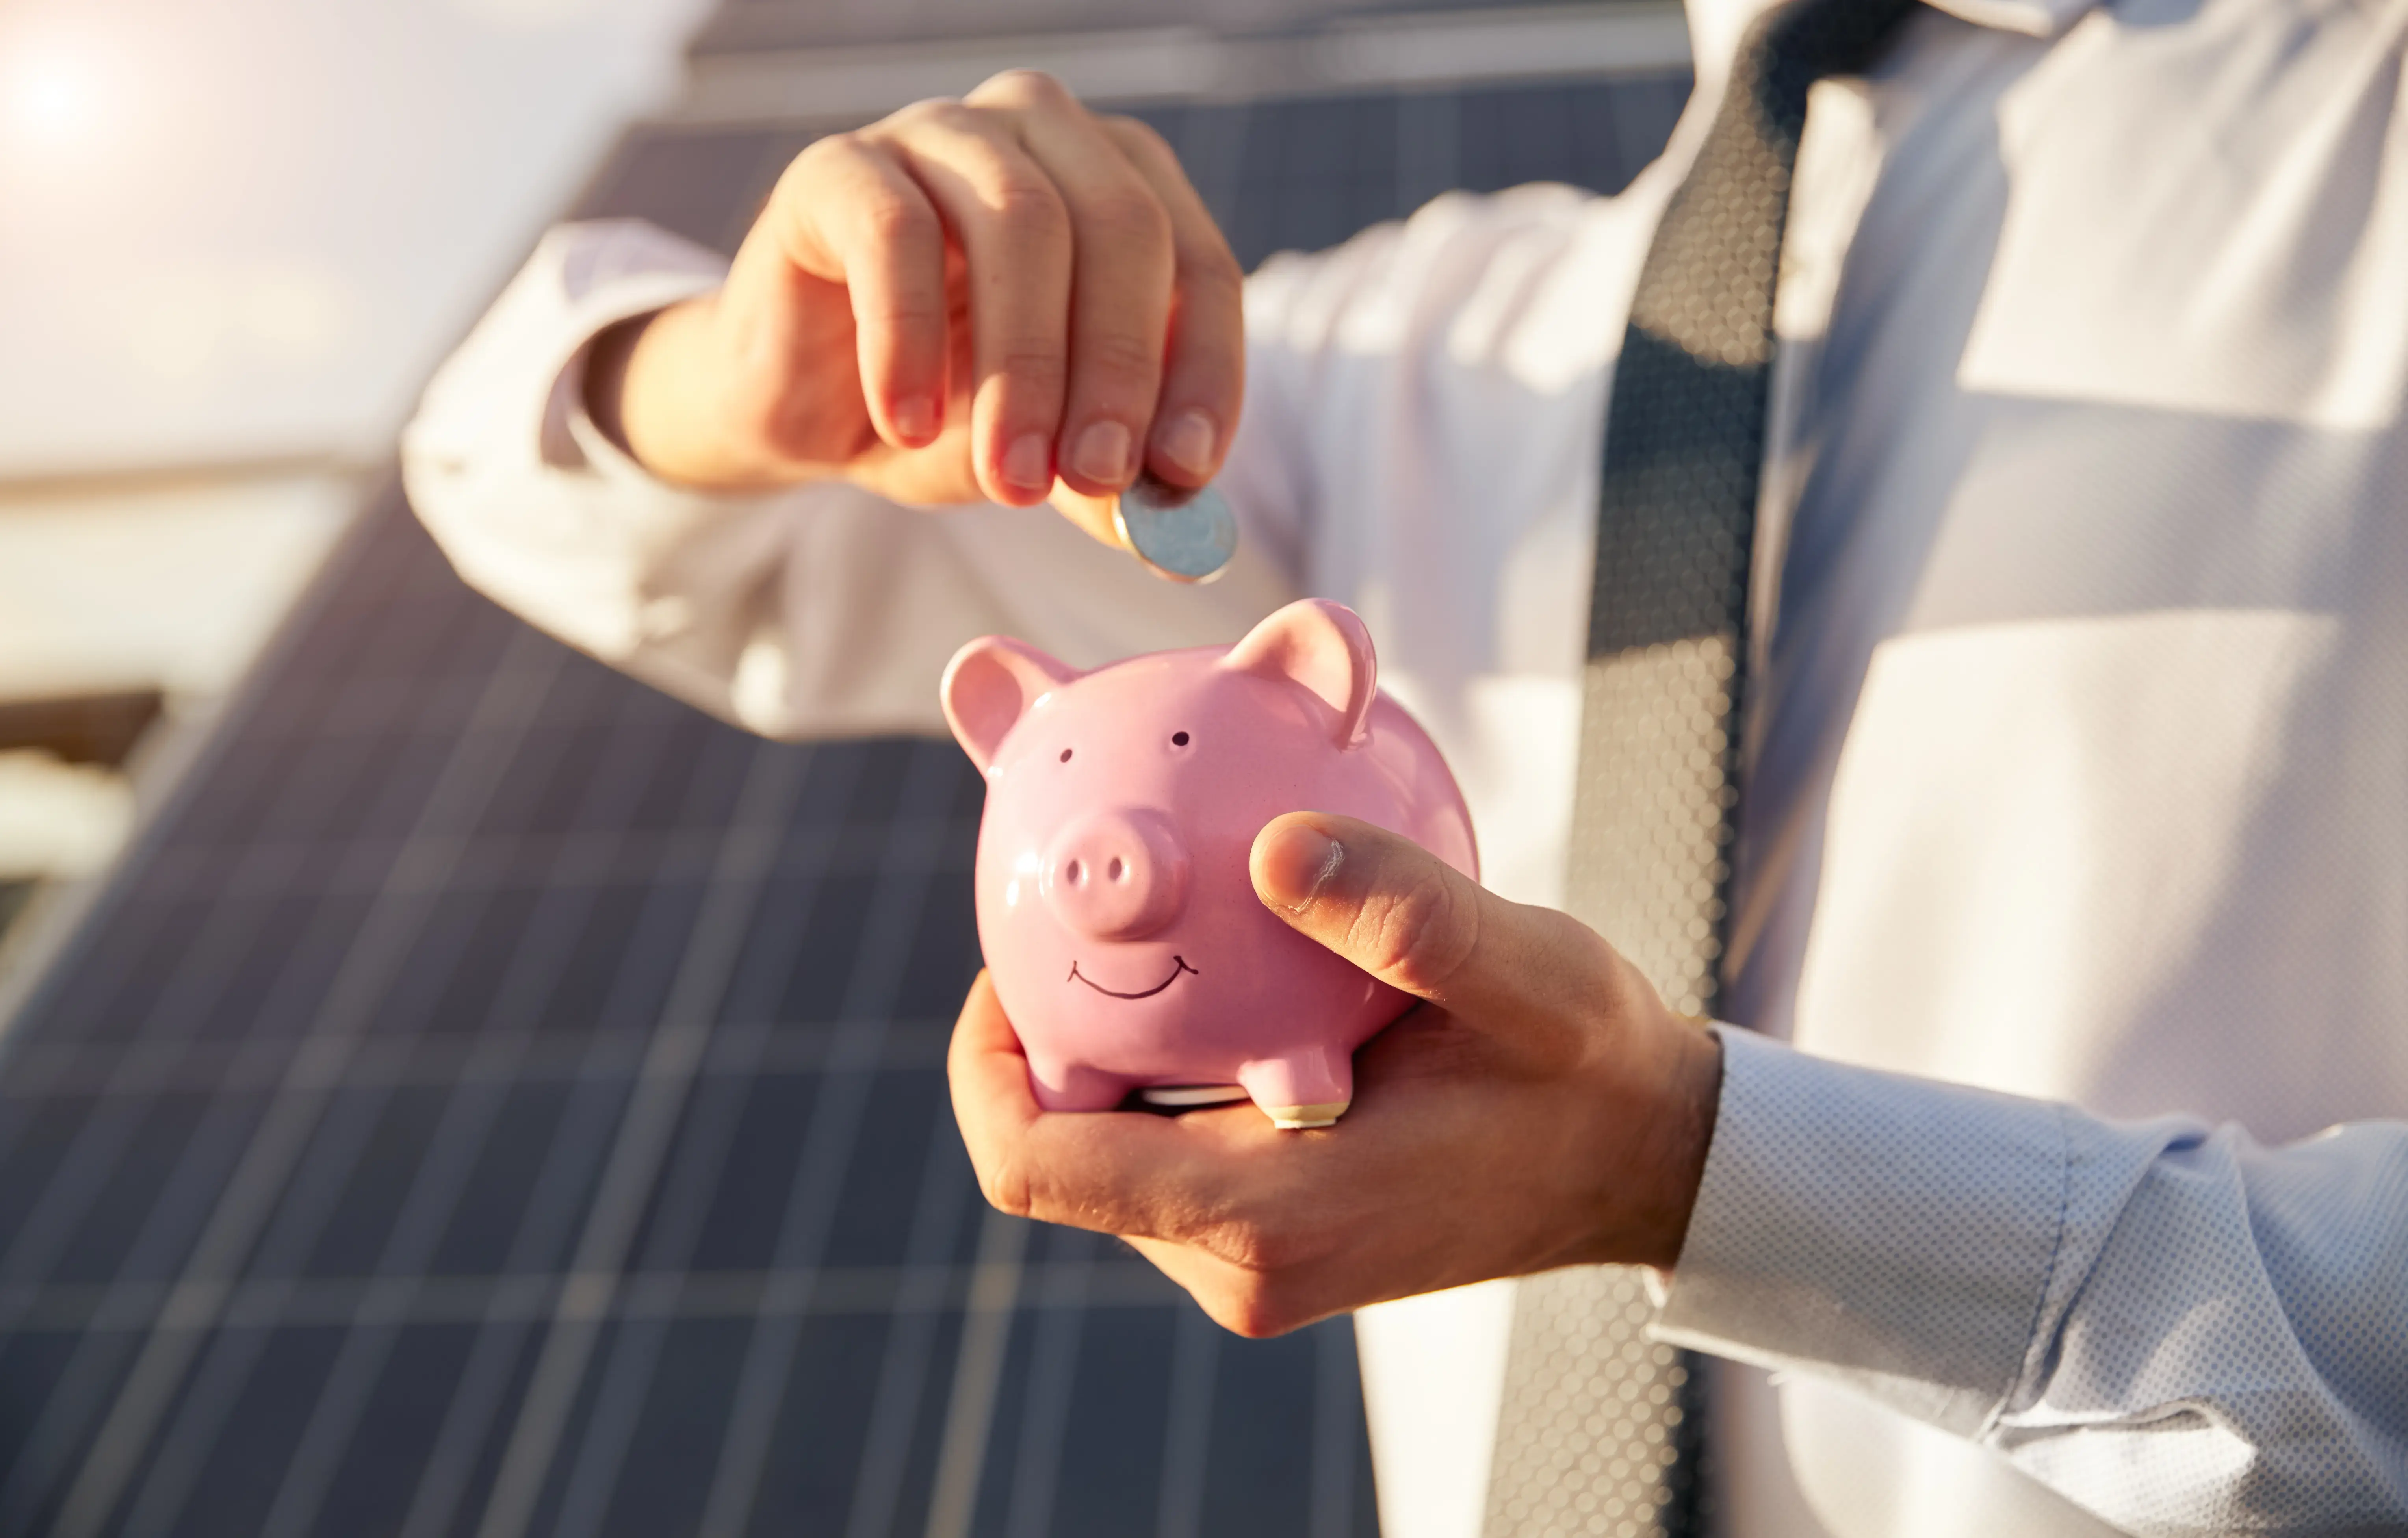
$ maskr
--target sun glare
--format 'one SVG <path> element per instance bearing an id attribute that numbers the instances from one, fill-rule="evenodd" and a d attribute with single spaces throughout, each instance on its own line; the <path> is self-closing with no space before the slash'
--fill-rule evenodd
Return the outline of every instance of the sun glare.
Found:
<path id="1" fill-rule="evenodd" d="M 90 139 L 101 126 L 106 105 L 102 80 L 90 61 L 74 51 L 58 48 L 27 47 L 0 52 L 0 116 L 11 136 L 36 147 L 63 148 Z"/>

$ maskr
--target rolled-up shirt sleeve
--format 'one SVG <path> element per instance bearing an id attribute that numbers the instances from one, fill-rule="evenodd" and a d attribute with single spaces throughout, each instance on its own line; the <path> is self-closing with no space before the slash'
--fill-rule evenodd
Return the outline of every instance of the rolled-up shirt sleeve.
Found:
<path id="1" fill-rule="evenodd" d="M 1992 1446 L 2038 1480 L 2121 1529 L 2146 1535 L 2247 1531 L 2400 1532 L 2408 1522 L 2408 1122 L 2353 1122 L 2290 1147 L 2263 1148 L 2239 1130 L 2175 1118 L 2119 1124 L 2074 1109 L 1825 1061 L 1727 1028 L 1720 1118 L 1686 1243 L 1656 1325 L 1660 1337 L 1687 1346 L 1843 1383 L 1892 1408 Z"/>

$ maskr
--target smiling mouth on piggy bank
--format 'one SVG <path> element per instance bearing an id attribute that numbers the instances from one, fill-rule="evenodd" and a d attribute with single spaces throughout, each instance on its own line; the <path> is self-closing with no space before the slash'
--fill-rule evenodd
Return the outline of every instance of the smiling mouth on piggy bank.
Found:
<path id="1" fill-rule="evenodd" d="M 1080 972 L 1077 961 L 1073 960 L 1068 980 L 1076 980 L 1107 996 L 1124 1000 L 1140 1000 L 1160 994 L 1172 985 L 1182 973 L 1200 975 L 1200 972 L 1185 961 L 1183 956 L 1173 955 L 1173 970 L 1161 982 L 1151 988 L 1140 991 L 1125 992 L 1106 988 Z"/>

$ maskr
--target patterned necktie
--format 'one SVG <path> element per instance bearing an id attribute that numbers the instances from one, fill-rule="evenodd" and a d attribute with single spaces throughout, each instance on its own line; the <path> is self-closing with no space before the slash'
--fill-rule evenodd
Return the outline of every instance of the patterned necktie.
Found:
<path id="1" fill-rule="evenodd" d="M 1914 0 L 1795 0 L 1757 19 L 1741 45 L 1727 93 L 1691 172 L 1668 206 L 1641 272 L 1612 392 L 1602 478 L 1567 905 L 1640 965 L 1676 1011 L 1708 1017 L 1718 994 L 1734 825 L 1749 578 L 1770 395 L 1774 289 L 1791 179 L 1810 85 L 1824 75 L 1861 72 Z M 1636 1272 L 1622 1268 L 1575 1268 L 1524 1281 L 1519 1291 L 1488 1503 L 1487 1538 L 1563 1538 L 1575 1533 L 1680 1538 L 1700 1533 L 1700 1383 L 1685 1354 L 1642 1338 L 1651 1309 Z"/>

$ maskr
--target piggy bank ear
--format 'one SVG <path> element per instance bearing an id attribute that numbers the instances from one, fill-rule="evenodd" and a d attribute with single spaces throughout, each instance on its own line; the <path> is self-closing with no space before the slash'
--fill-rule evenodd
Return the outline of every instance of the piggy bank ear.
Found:
<path id="1" fill-rule="evenodd" d="M 1040 696 L 1079 676 L 1078 671 L 1022 641 L 988 635 L 968 643 L 949 662 L 940 685 L 942 707 L 955 737 L 982 772 L 991 770 L 1003 738 Z"/>
<path id="2" fill-rule="evenodd" d="M 1367 627 L 1352 610 L 1333 601 L 1314 599 L 1292 603 L 1266 618 L 1225 656 L 1221 667 L 1298 683 L 1330 705 L 1339 715 L 1333 740 L 1341 748 L 1353 748 L 1364 740 L 1368 716 L 1377 690 L 1377 661 Z"/>

